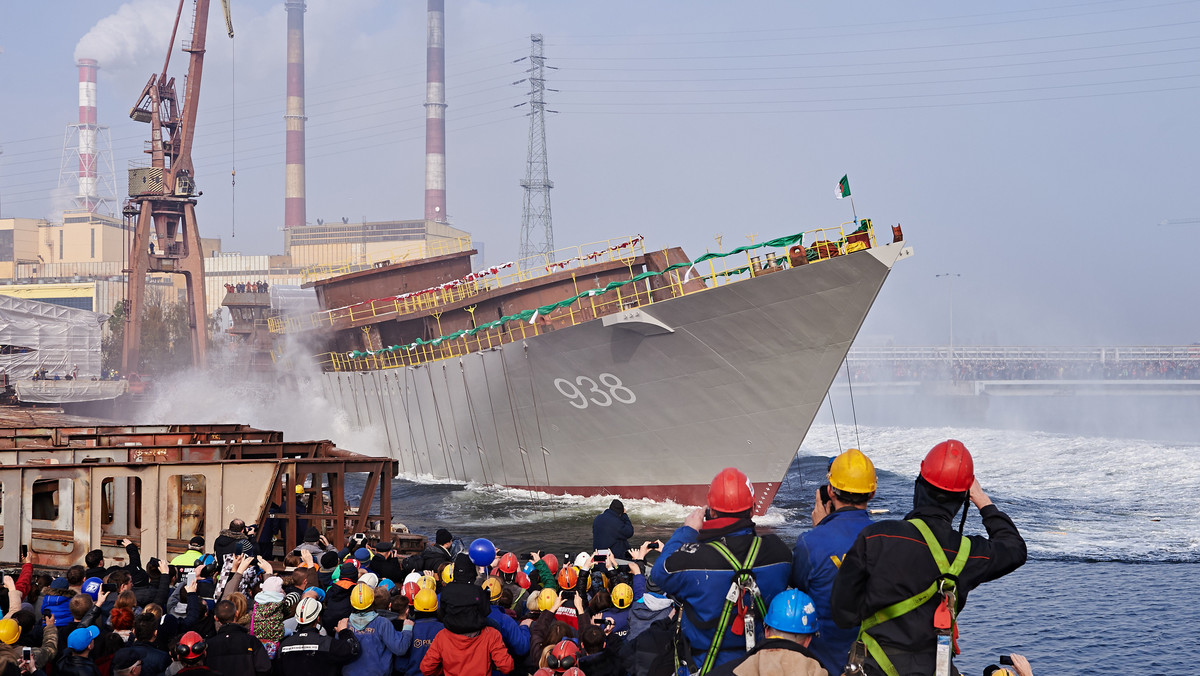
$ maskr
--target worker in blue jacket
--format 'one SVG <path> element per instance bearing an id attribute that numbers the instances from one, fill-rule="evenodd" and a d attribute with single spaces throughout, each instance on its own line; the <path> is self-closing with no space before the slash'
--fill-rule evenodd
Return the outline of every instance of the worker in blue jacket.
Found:
<path id="1" fill-rule="evenodd" d="M 610 550 L 612 556 L 622 559 L 628 559 L 629 544 L 628 539 L 634 535 L 634 528 L 629 517 L 626 513 L 622 502 L 618 499 L 612 499 L 609 508 L 595 518 L 592 525 L 593 531 L 593 551 Z"/>
<path id="2" fill-rule="evenodd" d="M 503 587 L 500 579 L 496 577 L 487 577 L 483 583 L 483 588 L 489 595 L 490 607 L 487 622 L 499 631 L 506 647 L 513 656 L 519 660 L 529 654 L 531 636 L 529 627 L 521 624 L 507 614 L 502 606 L 498 605 Z"/>
<path id="3" fill-rule="evenodd" d="M 412 610 L 416 612 L 413 617 L 412 638 L 411 646 L 407 653 L 395 659 L 394 673 L 406 676 L 422 676 L 420 665 L 434 638 L 445 627 L 437 618 L 439 600 L 435 591 L 431 589 L 422 589 L 413 597 Z"/>
<path id="4" fill-rule="evenodd" d="M 791 581 L 792 586 L 805 592 L 813 599 L 821 629 L 813 638 L 808 647 L 829 674 L 841 674 L 849 653 L 858 633 L 858 626 L 842 628 L 833 623 L 830 597 L 841 561 L 861 530 L 872 523 L 867 509 L 869 500 L 876 494 L 877 478 L 872 461 L 859 450 L 852 448 L 837 456 L 829 466 L 828 483 L 818 490 L 812 514 L 813 529 L 801 534 L 795 546 Z"/>
<path id="5" fill-rule="evenodd" d="M 683 604 L 682 630 L 690 644 L 695 662 L 689 669 L 706 673 L 714 666 L 741 656 L 746 652 L 745 627 L 746 612 L 753 612 L 755 643 L 764 640 L 763 616 L 772 599 L 787 588 L 792 566 L 792 551 L 775 535 L 757 536 L 752 518 L 755 504 L 753 487 L 746 475 L 735 468 L 725 468 L 714 478 L 707 495 L 707 508 L 693 511 L 665 545 L 651 572 L 651 581 Z M 741 585 L 733 589 L 736 580 L 735 567 L 750 569 L 752 585 L 760 591 L 757 599 Z M 738 603 L 726 602 L 731 591 L 738 591 Z"/>

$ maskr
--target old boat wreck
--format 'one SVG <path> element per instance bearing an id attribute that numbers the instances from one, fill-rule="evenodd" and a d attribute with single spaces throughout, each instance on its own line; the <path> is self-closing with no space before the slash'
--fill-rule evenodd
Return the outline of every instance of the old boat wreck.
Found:
<path id="1" fill-rule="evenodd" d="M 243 425 L 21 426 L 5 419 L 0 440 L 0 564 L 18 563 L 22 545 L 27 545 L 35 567 L 62 568 L 81 562 L 88 551 L 99 548 L 112 563 L 125 564 L 126 552 L 119 542 L 126 537 L 138 545 L 143 557 L 170 558 L 186 550 L 189 539 L 201 534 L 210 545 L 233 517 L 263 525 L 273 520 L 278 535 L 269 554 L 278 557 L 298 546 L 303 524 L 316 526 L 340 549 L 357 532 L 372 540 L 392 540 L 402 552 L 424 546 L 422 536 L 392 533 L 391 488 L 397 469 L 395 460 L 364 456 L 335 447 L 331 441 L 284 441 L 280 431 L 261 430 Z"/>

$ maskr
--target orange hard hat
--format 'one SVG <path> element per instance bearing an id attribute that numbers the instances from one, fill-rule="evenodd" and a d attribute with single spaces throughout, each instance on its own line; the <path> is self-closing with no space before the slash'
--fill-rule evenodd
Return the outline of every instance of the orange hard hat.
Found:
<path id="1" fill-rule="evenodd" d="M 713 510 L 724 513 L 733 514 L 748 511 L 754 507 L 754 491 L 753 486 L 747 476 L 738 469 L 731 467 L 723 470 L 717 474 L 710 486 L 707 496 L 707 505 Z"/>
<path id="2" fill-rule="evenodd" d="M 578 581 L 578 573 L 573 566 L 566 566 L 560 570 L 557 576 L 557 582 L 559 587 L 565 590 L 569 590 L 574 588 Z"/>
<path id="3" fill-rule="evenodd" d="M 936 444 L 921 463 L 920 474 L 925 480 L 934 486 L 945 491 L 957 493 L 967 492 L 974 481 L 973 460 L 969 451 L 960 441 L 952 439 Z"/>

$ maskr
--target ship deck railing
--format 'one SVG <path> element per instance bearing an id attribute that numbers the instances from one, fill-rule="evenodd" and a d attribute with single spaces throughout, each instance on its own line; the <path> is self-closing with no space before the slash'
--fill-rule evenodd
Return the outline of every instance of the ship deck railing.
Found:
<path id="1" fill-rule="evenodd" d="M 433 344 L 419 344 L 412 348 L 359 356 L 344 352 L 328 352 L 314 357 L 324 371 L 358 371 L 400 368 L 457 357 L 538 335 L 547 331 L 576 325 L 618 312 L 652 305 L 656 302 L 680 297 L 743 281 L 792 267 L 787 250 L 780 253 L 755 249 L 742 255 L 712 258 L 689 269 L 676 269 L 662 276 L 665 286 L 654 288 L 647 280 L 617 288 L 601 295 L 582 297 L 568 307 L 561 308 L 532 322 L 512 321 L 501 327 Z M 866 230 L 852 237 L 859 225 L 852 221 L 836 226 L 805 231 L 803 239 L 807 265 L 878 246 L 874 227 L 864 219 Z M 530 273 L 535 268 L 519 266 L 509 277 Z M 630 279 L 637 274 L 630 261 Z M 699 279 L 704 285 L 688 284 Z"/>
<path id="2" fill-rule="evenodd" d="M 450 288 L 442 288 L 404 298 L 396 297 L 372 300 L 340 308 L 301 315 L 287 315 L 268 318 L 268 328 L 272 333 L 285 334 L 330 328 L 346 323 L 353 325 L 357 322 L 383 317 L 391 318 L 432 311 L 439 307 L 471 298 L 485 292 L 599 262 L 620 261 L 630 263 L 645 252 L 639 236 L 603 240 L 582 245 L 563 248 L 548 254 L 539 254 L 519 260 L 493 275 L 486 275 L 470 281 L 464 281 Z"/>

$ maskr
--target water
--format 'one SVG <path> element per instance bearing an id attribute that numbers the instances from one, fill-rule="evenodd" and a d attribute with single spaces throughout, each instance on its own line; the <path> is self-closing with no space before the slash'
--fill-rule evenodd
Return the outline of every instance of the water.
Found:
<path id="1" fill-rule="evenodd" d="M 1200 448 L 1191 445 L 1108 438 L 1092 438 L 1033 432 L 943 428 L 859 427 L 857 441 L 852 427 L 814 424 L 769 511 L 758 523 L 790 544 L 811 525 L 809 516 L 816 487 L 822 482 L 828 459 L 841 447 L 861 444 L 876 464 L 880 486 L 871 507 L 890 510 L 880 518 L 901 518 L 911 504 L 912 481 L 925 451 L 940 440 L 959 437 L 974 453 L 977 477 L 998 506 L 1012 516 L 1029 544 L 1030 561 L 1015 573 L 973 591 L 963 615 L 961 670 L 977 674 L 1004 652 L 1026 653 L 1038 674 L 1091 672 L 1094 663 L 1123 669 L 1133 665 L 1155 674 L 1185 673 L 1200 657 L 1193 626 L 1200 616 L 1191 603 L 1200 596 L 1200 502 L 1192 497 L 1193 486 L 1200 485 Z M 503 549 L 575 552 L 590 545 L 590 520 L 607 506 L 609 498 L 543 495 L 517 490 L 441 481 L 407 479 L 396 482 L 392 510 L 413 530 L 427 534 L 444 525 L 465 541 L 486 536 Z M 637 530 L 634 540 L 667 538 L 692 508 L 682 505 L 629 499 L 625 504 Z M 967 526 L 968 532 L 984 532 L 974 510 Z"/>
<path id="2" fill-rule="evenodd" d="M 1002 653 L 1017 651 L 1029 656 L 1038 675 L 1109 670 L 1169 674 L 1190 673 L 1200 657 L 1195 627 L 1200 615 L 1192 601 L 1200 597 L 1200 501 L 1193 496 L 1200 479 L 1200 448 L 1193 433 L 1179 435 L 1189 443 L 965 427 L 859 426 L 813 425 L 761 525 L 790 543 L 809 526 L 812 501 L 830 456 L 851 445 L 863 448 L 877 464 L 880 485 L 872 507 L 890 510 L 884 518 L 901 518 L 911 505 L 912 481 L 926 451 L 939 440 L 959 438 L 973 451 L 980 482 L 999 507 L 1012 516 L 1029 544 L 1030 561 L 1015 573 L 974 590 L 962 618 L 960 669 L 975 675 Z M 394 483 L 393 513 L 415 532 L 430 534 L 443 525 L 464 541 L 487 536 L 503 549 L 575 552 L 590 545 L 590 520 L 608 506 L 609 498 L 541 495 L 524 491 L 411 477 Z M 366 453 L 386 454 L 386 442 L 379 430 L 357 430 L 318 396 L 262 397 L 258 389 L 215 384 L 207 378 L 188 376 L 175 382 L 140 419 L 147 421 L 239 422 L 284 431 L 288 439 L 331 438 L 344 448 Z M 692 508 L 682 505 L 628 499 L 625 503 L 636 528 L 635 540 L 669 537 Z M 968 532 L 981 532 L 977 513 L 972 512 Z M 1179 425 L 1196 424 L 1180 415 Z"/>

